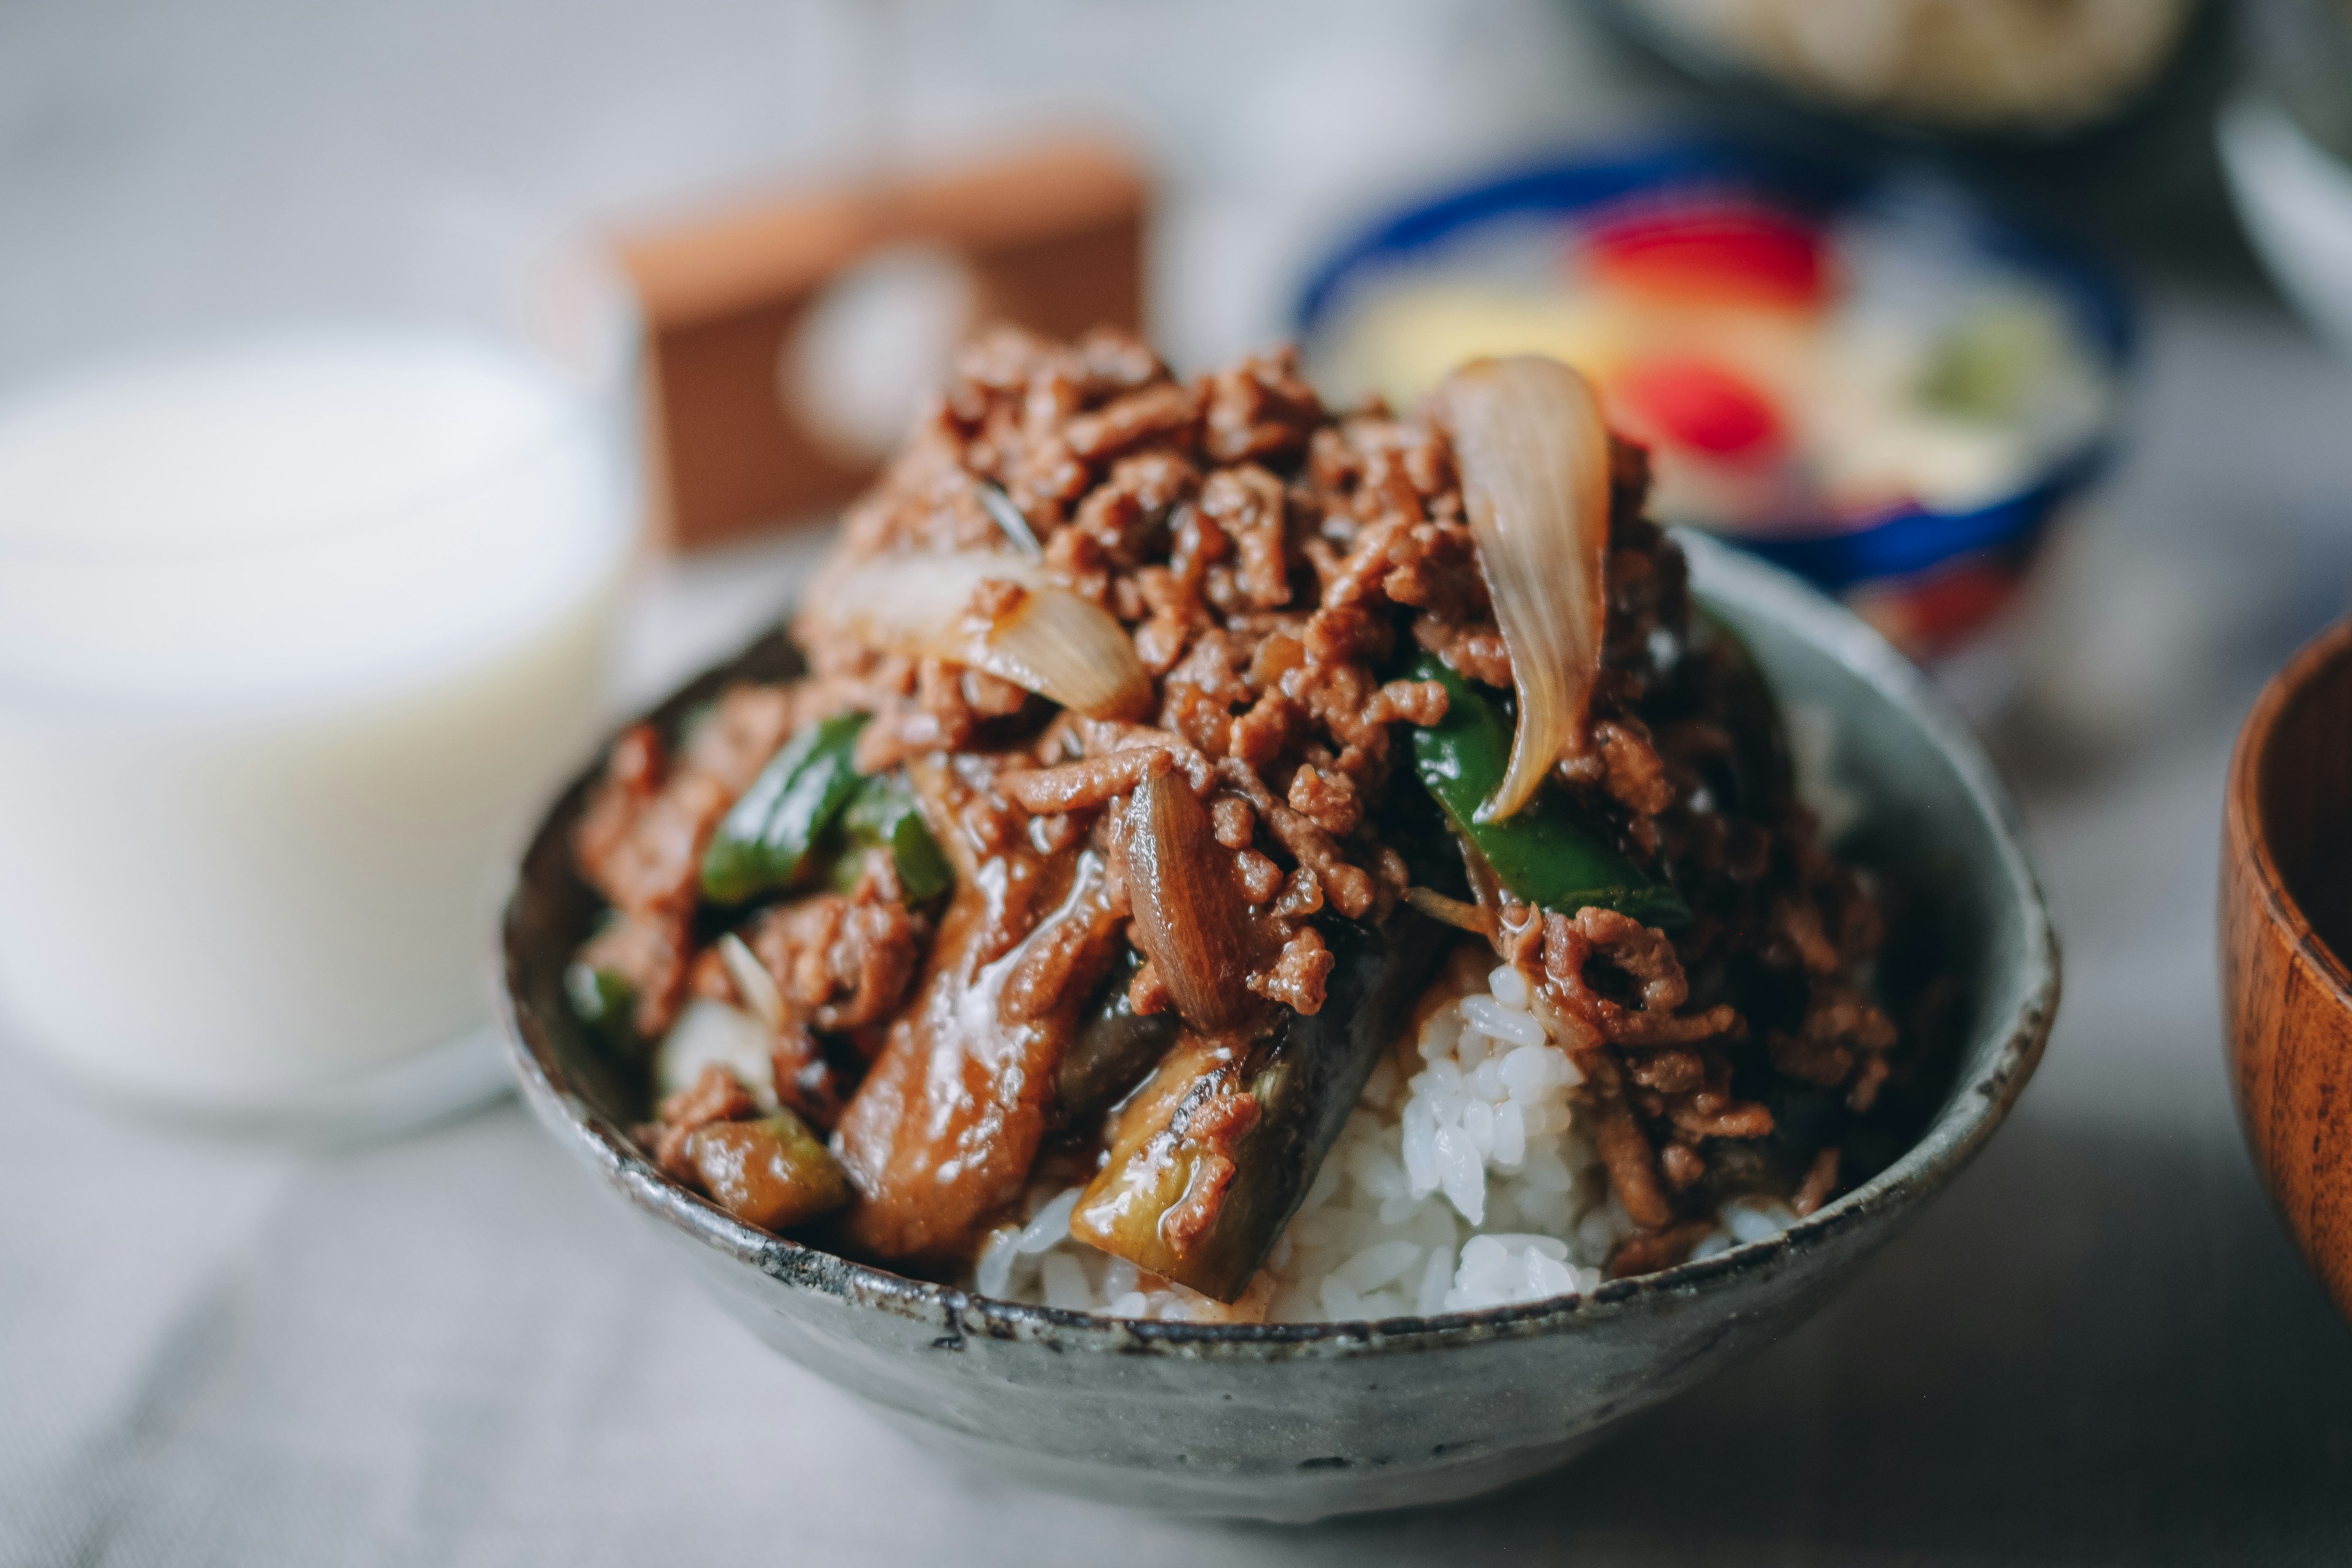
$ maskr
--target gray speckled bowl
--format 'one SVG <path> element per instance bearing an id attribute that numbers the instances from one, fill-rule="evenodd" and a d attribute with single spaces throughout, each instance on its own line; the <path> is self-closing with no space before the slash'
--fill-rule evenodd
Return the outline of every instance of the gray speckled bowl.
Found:
<path id="1" fill-rule="evenodd" d="M 1916 1145 L 1879 1176 L 1772 1240 L 1542 1304 L 1376 1323 L 1218 1327 L 1126 1321 L 1003 1302 L 898 1277 L 749 1228 L 656 1172 L 625 1138 L 631 1087 L 596 1055 L 566 1007 L 561 975 L 597 908 L 570 867 L 568 838 L 592 774 L 563 795 L 530 847 L 504 921 L 505 988 L 515 1063 L 530 1103 L 557 1140 L 673 1239 L 732 1313 L 773 1348 L 851 1391 L 919 1441 L 1037 1486 L 1099 1500 L 1189 1512 L 1293 1520 L 1466 1498 L 1562 1463 L 1617 1418 L 1674 1394 L 1790 1331 L 1958 1173 L 1999 1124 L 2040 1058 L 2059 993 L 2056 942 L 2003 790 L 1964 725 L 1906 661 L 1849 615 L 1787 576 L 1700 539 L 1685 537 L 1700 597 L 1747 636 L 1785 699 L 1825 705 L 1839 717 L 1835 768 L 1865 802 L 1863 820 L 1843 847 L 1862 862 L 1900 868 L 1939 892 L 1949 960 L 1966 992 L 1967 1024 L 1954 1087 Z M 673 698 L 664 715 L 704 699 L 730 678 L 790 671 L 793 651 L 773 637 Z"/>

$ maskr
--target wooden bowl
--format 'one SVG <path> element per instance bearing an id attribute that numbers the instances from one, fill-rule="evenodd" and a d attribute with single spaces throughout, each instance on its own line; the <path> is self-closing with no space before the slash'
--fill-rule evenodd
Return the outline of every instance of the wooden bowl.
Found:
<path id="1" fill-rule="evenodd" d="M 2233 1090 L 2244 1134 L 2274 1205 L 2306 1259 L 2341 1310 L 2352 1317 L 2352 619 L 2347 619 L 2301 651 L 2263 692 L 2239 737 L 2229 781 L 2221 894 L 2221 947 Z"/>

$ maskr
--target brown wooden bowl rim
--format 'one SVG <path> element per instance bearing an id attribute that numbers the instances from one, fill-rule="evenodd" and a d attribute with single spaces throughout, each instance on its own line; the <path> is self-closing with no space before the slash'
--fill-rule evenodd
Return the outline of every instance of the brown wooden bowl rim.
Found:
<path id="1" fill-rule="evenodd" d="M 2299 962 L 2325 984 L 2336 1005 L 2352 1012 L 2352 965 L 2323 942 L 2282 875 L 2272 849 L 2260 802 L 2265 758 L 2283 712 L 2320 674 L 2340 661 L 2352 660 L 2352 616 L 2347 616 L 2305 644 L 2264 686 L 2239 732 L 2231 763 L 2225 805 L 2228 856 L 2250 873 L 2261 894 L 2264 920 L 2288 938 Z"/>

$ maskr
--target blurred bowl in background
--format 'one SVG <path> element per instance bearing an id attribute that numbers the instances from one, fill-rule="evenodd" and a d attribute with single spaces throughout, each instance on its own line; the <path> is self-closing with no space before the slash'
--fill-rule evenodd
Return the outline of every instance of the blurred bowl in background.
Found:
<path id="1" fill-rule="evenodd" d="M 2273 0 L 2248 11 L 2253 79 L 2221 116 L 2219 139 L 2223 167 L 2247 231 L 2277 281 L 2311 323 L 2347 353 L 2352 353 L 2352 6 L 2340 0 Z"/>
<path id="2" fill-rule="evenodd" d="M 1686 74 L 1714 88 L 1880 134 L 1975 145 L 2030 147 L 2078 139 L 2110 127 L 2158 95 L 2175 65 L 2203 46 L 2199 22 L 2218 9 L 2204 0 L 1588 0 L 1603 18 Z"/>
<path id="3" fill-rule="evenodd" d="M 1493 353 L 1545 352 L 1578 365 L 1600 385 L 1615 426 L 1652 449 L 1658 515 L 1727 537 L 1842 595 L 1914 657 L 1949 655 L 1979 637 L 2011 600 L 2053 520 L 2104 467 L 2116 432 L 2136 336 L 2130 307 L 2117 282 L 2090 260 L 2000 217 L 1950 184 L 1916 173 L 1885 173 L 1676 139 L 1513 173 L 1400 211 L 1340 245 L 1307 282 L 1296 312 L 1315 376 L 1338 399 L 1374 393 L 1407 407 L 1461 359 Z"/>
<path id="4" fill-rule="evenodd" d="M 2245 98 L 2230 107 L 2220 127 L 2221 153 L 2230 185 L 2248 233 L 2276 281 L 2310 323 L 2346 353 L 2352 353 L 2352 166 L 2319 144 L 2288 114 L 2264 99 Z"/>

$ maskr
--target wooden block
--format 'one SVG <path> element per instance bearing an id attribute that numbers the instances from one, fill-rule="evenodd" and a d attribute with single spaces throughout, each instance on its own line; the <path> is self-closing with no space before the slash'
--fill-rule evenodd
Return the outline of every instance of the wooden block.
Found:
<path id="1" fill-rule="evenodd" d="M 781 393 L 781 359 L 827 287 L 896 246 L 931 245 L 953 253 L 969 270 L 974 288 L 974 322 L 1005 321 L 1063 338 L 1101 324 L 1141 330 L 1147 181 L 1127 153 L 1099 140 L 1069 141 L 947 174 L 890 177 L 747 205 L 621 237 L 617 252 L 640 298 L 647 330 L 648 447 L 662 537 L 683 548 L 709 544 L 823 513 L 855 496 L 874 470 L 809 427 Z"/>

